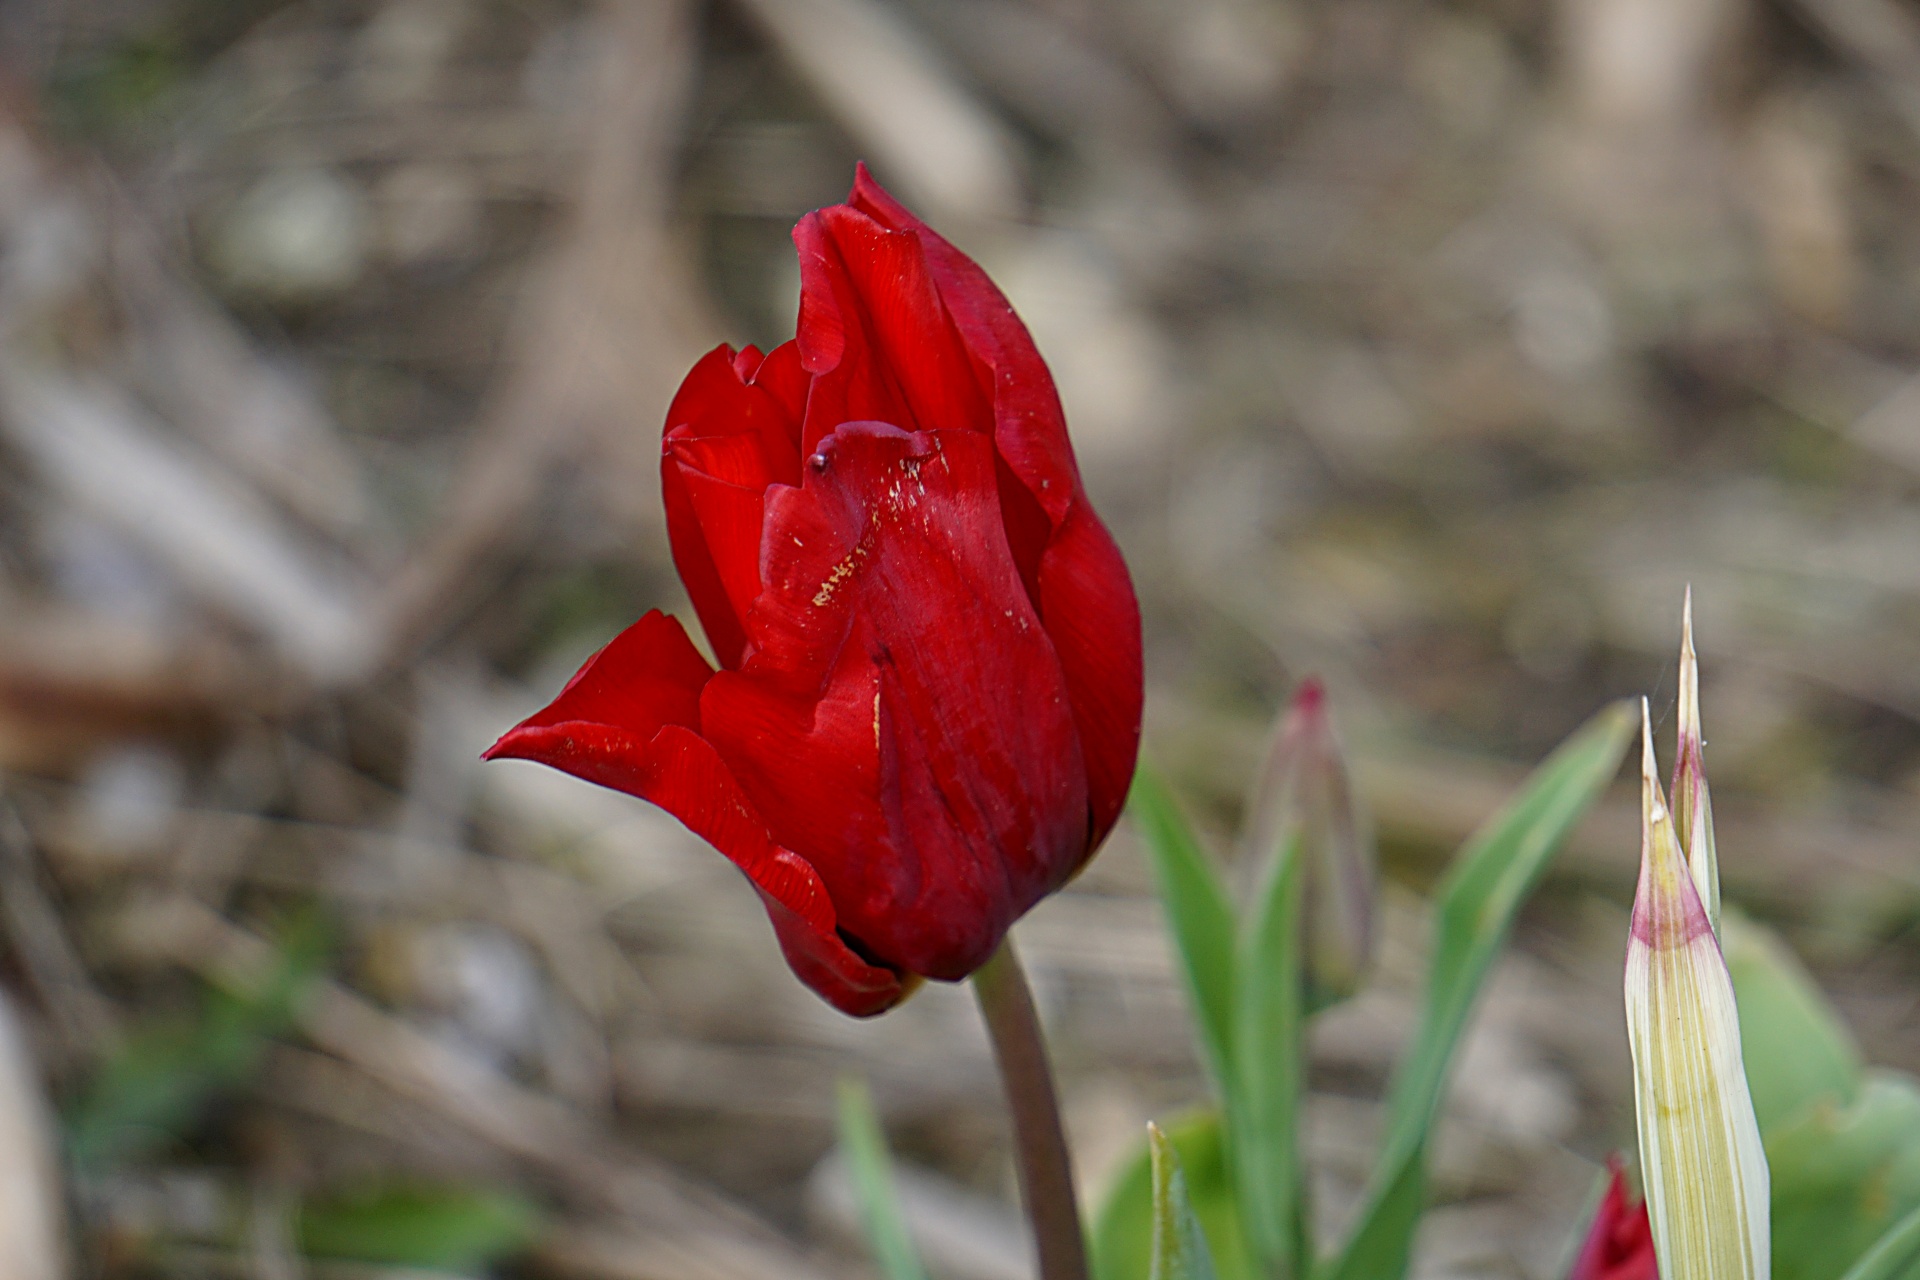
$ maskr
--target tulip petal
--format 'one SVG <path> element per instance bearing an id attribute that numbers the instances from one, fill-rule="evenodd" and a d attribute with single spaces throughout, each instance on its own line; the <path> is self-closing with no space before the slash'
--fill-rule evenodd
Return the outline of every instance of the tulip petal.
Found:
<path id="1" fill-rule="evenodd" d="M 860 1016 L 880 1012 L 905 996 L 901 974 L 863 959 L 839 936 L 831 899 L 814 867 L 775 841 L 713 746 L 697 733 L 700 694 L 713 675 L 677 621 L 654 610 L 624 632 L 583 666 L 553 703 L 504 735 L 485 757 L 529 759 L 658 804 L 734 862 L 760 892 L 789 963 L 801 979 L 842 1010 Z"/>
<path id="2" fill-rule="evenodd" d="M 994 444 L 1026 500 L 1002 499 L 1015 556 L 1035 590 L 1035 605 L 1058 651 L 1088 766 L 1093 848 L 1117 821 L 1137 759 L 1142 706 L 1141 623 L 1130 579 L 1118 548 L 1087 502 L 1067 433 L 1065 417 L 1052 377 L 1023 323 L 983 270 L 891 197 L 861 165 L 848 203 L 886 227 L 911 233 L 919 242 L 938 293 L 973 359 L 990 371 Z M 1036 521 L 1018 518 L 1027 504 L 1038 505 L 1051 529 L 1042 539 Z"/>
<path id="3" fill-rule="evenodd" d="M 757 368 L 750 379 L 756 387 L 766 392 L 780 410 L 784 433 L 794 446 L 796 462 L 799 456 L 800 429 L 812 380 L 811 376 L 803 367 L 800 348 L 796 341 L 789 340 L 775 348 Z M 797 482 L 797 468 L 794 474 Z"/>
<path id="4" fill-rule="evenodd" d="M 745 644 L 741 615 L 758 590 L 759 494 L 771 483 L 797 483 L 799 474 L 798 434 L 801 387 L 796 385 L 797 355 L 788 343 L 763 359 L 752 347 L 736 353 L 724 344 L 701 359 L 685 379 L 669 410 L 663 442 L 662 481 L 668 529 L 675 563 L 719 661 L 728 668 L 739 664 Z"/>
<path id="5" fill-rule="evenodd" d="M 484 758 L 517 757 L 517 753 L 504 748 L 535 731 L 551 731 L 578 722 L 594 723 L 647 739 L 667 724 L 697 729 L 699 722 L 699 695 L 713 671 L 692 644 L 678 620 L 653 609 L 586 661 L 552 702 L 503 736 Z"/>
<path id="6" fill-rule="evenodd" d="M 921 978 L 870 962 L 854 951 L 835 929 L 824 929 L 789 907 L 766 888 L 759 890 L 786 962 L 799 980 L 841 1011 L 855 1017 L 868 1017 L 883 1013 L 901 1003 L 920 985 Z M 827 895 L 816 874 L 811 886 L 823 901 Z"/>
<path id="7" fill-rule="evenodd" d="M 1137 761 L 1143 709 L 1142 629 L 1137 601 L 1119 548 L 1085 501 L 1071 508 L 1040 563 L 1038 607 L 1060 662 L 1086 762 L 1091 823 L 1089 850 L 1098 846 L 1119 818 Z"/>
<path id="8" fill-rule="evenodd" d="M 1581 1248 L 1566 1280 L 1660 1280 L 1646 1204 L 1630 1204 L 1622 1166 L 1617 1156 L 1608 1159 L 1608 1183 Z"/>
<path id="9" fill-rule="evenodd" d="M 718 662 L 724 668 L 738 667 L 746 646 L 745 629 L 714 558 L 690 491 L 689 479 L 670 453 L 662 459 L 662 486 L 664 513 L 675 567 Z"/>
<path id="10" fill-rule="evenodd" d="M 986 960 L 1012 921 L 1076 870 L 1088 851 L 1086 775 L 1061 668 L 1018 577 L 999 518 L 992 443 L 984 434 L 961 431 L 910 433 L 882 423 L 849 423 L 822 440 L 800 489 L 777 489 L 768 495 L 763 594 L 747 620 L 754 651 L 739 673 L 722 672 L 702 695 L 702 725 L 760 811 L 776 817 L 778 838 L 818 868 L 834 899 L 842 929 L 871 953 L 925 976 L 958 979 Z"/>
<path id="11" fill-rule="evenodd" d="M 1011 468 L 1058 526 L 1081 493 L 1079 476 L 1068 436 L 1065 416 L 1051 376 L 1027 330 L 1001 292 L 980 267 L 893 199 L 861 164 L 848 203 L 886 227 L 911 233 L 923 248 L 928 269 L 962 339 L 975 358 L 991 371 L 995 443 Z"/>
<path id="12" fill-rule="evenodd" d="M 1686 1280 L 1766 1280 L 1770 1273 L 1768 1169 L 1743 1066 L 1738 1017 L 1731 979 L 1660 792 L 1643 705 L 1643 854 L 1625 973 L 1627 1022 L 1634 1066 L 1639 1139 L 1649 1212 L 1662 1274 Z"/>
<path id="13" fill-rule="evenodd" d="M 921 240 L 909 232 L 890 229 L 854 207 L 840 204 L 805 215 L 793 232 L 802 272 L 801 306 L 796 338 L 804 368 L 814 375 L 801 440 L 807 452 L 845 421 L 887 421 L 907 429 L 992 431 L 994 423 L 983 370 L 977 368 L 936 288 Z"/>
<path id="14" fill-rule="evenodd" d="M 661 466 L 674 502 L 669 511 L 670 527 L 689 518 L 698 528 L 697 538 L 723 599 L 694 602 L 711 637 L 716 624 L 732 638 L 732 627 L 739 627 L 740 643 L 721 656 L 723 666 L 737 666 L 745 643 L 743 617 L 761 591 L 760 556 L 765 491 L 774 481 L 766 475 L 765 459 L 751 437 L 735 436 L 678 438 L 668 437 Z M 714 625 L 705 622 L 710 614 L 719 614 Z"/>
<path id="15" fill-rule="evenodd" d="M 750 347 L 738 353 L 724 344 L 704 356 L 688 374 L 670 405 L 663 434 L 667 439 L 721 436 L 749 438 L 755 442 L 762 465 L 756 469 L 769 477 L 769 482 L 798 483 L 799 473 L 799 427 L 805 393 L 805 375 L 798 367 L 798 353 L 789 342 L 762 359 Z"/>

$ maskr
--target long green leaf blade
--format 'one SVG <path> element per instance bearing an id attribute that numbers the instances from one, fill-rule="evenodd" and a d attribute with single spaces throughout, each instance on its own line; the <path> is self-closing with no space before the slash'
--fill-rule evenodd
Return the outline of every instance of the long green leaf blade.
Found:
<path id="1" fill-rule="evenodd" d="M 838 1127 L 840 1144 L 876 1263 L 887 1280 L 927 1280 L 926 1273 L 914 1248 L 895 1191 L 887 1145 L 867 1087 L 858 1078 L 842 1078 L 838 1091 Z"/>
<path id="2" fill-rule="evenodd" d="M 1839 1015 L 1801 963 L 1772 931 L 1729 907 L 1721 922 L 1721 944 L 1738 1003 L 1743 1057 L 1757 1119 L 1764 1134 L 1825 1098 L 1845 1107 L 1857 1098 L 1864 1070 L 1859 1051 Z"/>
<path id="3" fill-rule="evenodd" d="M 1414 1231 L 1424 1204 L 1426 1141 L 1454 1050 L 1492 960 L 1505 939 L 1515 915 L 1566 836 L 1614 776 L 1637 722 L 1637 706 L 1623 700 L 1601 711 L 1536 769 L 1518 797 L 1468 841 L 1439 889 L 1435 948 L 1423 1018 L 1413 1047 L 1397 1071 L 1390 1098 L 1388 1135 L 1363 1212 L 1345 1250 L 1326 1269 L 1330 1280 L 1396 1280 L 1406 1274 Z"/>
<path id="4" fill-rule="evenodd" d="M 1920 1209 L 1915 1209 L 1886 1232 L 1843 1276 L 1843 1280 L 1904 1280 L 1920 1262 Z"/>
<path id="5" fill-rule="evenodd" d="M 1860 1258 L 1899 1220 L 1920 1208 L 1920 1082 L 1905 1073 L 1870 1069 L 1863 1074 L 1854 1102 L 1842 1106 L 1830 1098 L 1816 1101 L 1765 1134 L 1767 1159 L 1774 1176 L 1770 1206 L 1773 1274 L 1783 1280 L 1825 1280 L 1836 1275 L 1845 1261 Z"/>
<path id="6" fill-rule="evenodd" d="M 1226 1109 L 1229 1126 L 1228 1147 L 1233 1165 L 1241 1219 L 1267 1275 L 1296 1276 L 1308 1251 L 1297 1227 L 1305 1220 L 1298 1203 L 1303 1188 L 1298 1143 L 1298 1127 L 1303 1079 L 1302 1029 L 1305 991 L 1300 923 L 1302 870 L 1297 843 L 1291 841 L 1280 852 L 1240 941 L 1235 987 L 1233 1088 Z"/>
<path id="7" fill-rule="evenodd" d="M 1193 1006 L 1206 1063 L 1222 1101 L 1227 1100 L 1231 1088 L 1235 918 L 1220 877 L 1162 779 L 1144 762 L 1138 771 L 1130 796 L 1130 809 L 1148 852 Z"/>
<path id="8" fill-rule="evenodd" d="M 451 1273 L 477 1273 L 522 1252 L 536 1240 L 543 1224 L 539 1208 L 521 1196 L 488 1188 L 397 1183 L 362 1187 L 352 1193 L 303 1204 L 297 1220 L 296 1236 L 302 1255 Z"/>
<path id="9" fill-rule="evenodd" d="M 1216 1280 L 1216 1272 L 1189 1197 L 1181 1164 L 1172 1145 L 1157 1126 L 1149 1125 L 1149 1145 L 1151 1162 L 1153 1231 L 1150 1280 Z"/>

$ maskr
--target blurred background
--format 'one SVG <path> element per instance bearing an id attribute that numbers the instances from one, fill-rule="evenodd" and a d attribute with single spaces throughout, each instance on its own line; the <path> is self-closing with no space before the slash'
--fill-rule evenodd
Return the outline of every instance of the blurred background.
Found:
<path id="1" fill-rule="evenodd" d="M 0 1274 L 356 1280 L 440 1272 L 547 1280 L 786 1280 L 867 1274 L 831 1132 L 836 1076 L 867 1075 L 901 1154 L 908 1205 L 932 1266 L 945 1280 L 1016 1280 L 1028 1273 L 994 1075 L 968 992 L 936 986 L 871 1024 L 839 1017 L 786 974 L 754 895 L 723 860 L 648 806 L 479 751 L 647 607 L 688 612 L 667 555 L 656 478 L 659 421 L 682 372 L 710 345 L 790 337 L 799 282 L 787 233 L 800 213 L 844 196 L 856 158 L 990 270 L 1026 318 L 1057 377 L 1094 498 L 1129 554 L 1147 616 L 1148 746 L 1226 853 L 1272 714 L 1303 674 L 1327 678 L 1386 857 L 1385 940 L 1374 986 L 1317 1028 L 1308 1143 L 1325 1222 L 1350 1215 L 1422 969 L 1422 891 L 1529 764 L 1610 697 L 1645 692 L 1669 736 L 1682 590 L 1693 584 L 1724 877 L 1733 900 L 1789 932 L 1877 1063 L 1920 1066 L 1920 11 L 1892 0 L 8 0 L 0 9 L 0 940 Z M 1635 796 L 1622 788 L 1579 831 L 1500 966 L 1455 1075 L 1420 1276 L 1555 1277 L 1601 1157 L 1633 1142 L 1619 971 L 1638 845 Z M 1140 852 L 1124 826 L 1089 872 L 1017 930 L 1049 1021 L 1090 1196 L 1152 1118 L 1203 1098 L 1180 993 Z"/>

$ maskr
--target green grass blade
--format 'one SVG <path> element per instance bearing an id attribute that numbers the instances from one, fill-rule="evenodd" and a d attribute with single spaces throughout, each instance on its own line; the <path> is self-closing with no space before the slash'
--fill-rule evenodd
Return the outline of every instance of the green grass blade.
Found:
<path id="1" fill-rule="evenodd" d="M 1180 1116 L 1163 1123 L 1162 1133 L 1179 1158 L 1185 1188 L 1220 1280 L 1262 1280 L 1247 1254 L 1231 1177 L 1226 1161 L 1224 1129 L 1217 1112 L 1209 1110 Z M 1148 1280 L 1152 1251 L 1152 1190 L 1150 1145 L 1144 1133 L 1137 1149 L 1117 1173 L 1094 1220 L 1091 1242 L 1094 1280 Z"/>
<path id="2" fill-rule="evenodd" d="M 926 1273 L 914 1248 L 893 1185 L 891 1163 L 885 1139 L 867 1087 L 858 1078 L 842 1078 L 838 1090 L 838 1126 L 840 1146 L 862 1216 L 874 1258 L 886 1280 L 927 1280 Z"/>
<path id="3" fill-rule="evenodd" d="M 1243 1223 L 1254 1253 L 1269 1276 L 1297 1276 L 1309 1251 L 1299 1234 L 1299 1199 L 1303 1189 L 1298 1143 L 1298 1126 L 1303 1078 L 1304 981 L 1300 927 L 1302 866 L 1297 844 L 1291 841 L 1280 853 L 1240 941 L 1235 990 L 1233 1090 L 1226 1109 L 1229 1125 L 1228 1144 Z"/>
<path id="4" fill-rule="evenodd" d="M 1151 1162 L 1153 1223 L 1150 1280 L 1216 1280 L 1217 1274 L 1187 1192 L 1182 1166 L 1172 1145 L 1157 1127 L 1149 1125 L 1149 1145 Z"/>
<path id="5" fill-rule="evenodd" d="M 1905 1280 L 1920 1263 L 1920 1209 L 1915 1209 L 1889 1229 L 1844 1275 L 1842 1280 Z"/>
<path id="6" fill-rule="evenodd" d="M 1205 1062 L 1223 1102 L 1228 1096 L 1232 1066 L 1232 1035 L 1235 920 L 1231 904 L 1217 872 L 1167 788 L 1154 770 L 1142 763 L 1130 794 L 1130 812 L 1146 846 L 1192 1001 Z"/>
<path id="7" fill-rule="evenodd" d="M 1345 1250 L 1324 1272 L 1332 1280 L 1397 1280 L 1406 1273 L 1413 1235 L 1423 1206 L 1426 1141 L 1455 1047 L 1491 962 L 1508 934 L 1513 918 L 1568 833 L 1613 778 L 1638 721 L 1635 708 L 1624 700 L 1601 711 L 1534 771 L 1519 796 L 1467 843 L 1439 889 L 1435 948 L 1422 1022 L 1413 1046 L 1397 1071 L 1389 1102 L 1389 1130 L 1364 1211 Z"/>
<path id="8" fill-rule="evenodd" d="M 258 990 L 241 995 L 208 988 L 190 1012 L 140 1025 L 95 1073 L 65 1116 L 68 1154 L 76 1168 L 99 1173 L 190 1135 L 217 1109 L 219 1099 L 242 1088 L 256 1075 L 270 1041 L 291 1029 L 298 1003 L 324 968 L 329 938 L 319 917 L 304 916 L 284 928 L 276 941 L 273 967 Z"/>
<path id="9" fill-rule="evenodd" d="M 1397 1154 L 1391 1145 L 1376 1170 L 1365 1209 L 1343 1252 L 1323 1265 L 1320 1274 L 1340 1280 L 1399 1280 L 1407 1274 L 1414 1234 L 1426 1204 L 1426 1163 L 1423 1137 L 1407 1152 Z"/>
<path id="10" fill-rule="evenodd" d="M 537 1206 L 518 1194 L 489 1188 L 397 1183 L 365 1185 L 350 1194 L 306 1203 L 298 1216 L 296 1237 L 302 1254 L 311 1257 L 348 1260 L 428 1271 L 473 1274 L 525 1251 L 539 1235 L 543 1217 Z"/>

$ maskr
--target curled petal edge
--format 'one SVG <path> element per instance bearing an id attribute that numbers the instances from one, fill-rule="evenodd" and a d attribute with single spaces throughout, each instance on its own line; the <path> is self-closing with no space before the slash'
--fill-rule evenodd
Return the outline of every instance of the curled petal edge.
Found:
<path id="1" fill-rule="evenodd" d="M 912 989 L 902 974 L 857 955 L 837 931 L 833 906 L 814 867 L 773 840 L 711 745 L 687 728 L 669 724 L 647 740 L 610 726 L 577 721 L 511 730 L 488 754 L 488 759 L 513 758 L 533 760 L 657 804 L 721 852 L 747 876 L 761 896 L 786 959 L 798 978 L 837 1008 L 858 1018 L 878 1014 L 898 1004 Z"/>
<path id="2" fill-rule="evenodd" d="M 898 1004 L 913 988 L 903 974 L 858 955 L 838 933 L 834 907 L 816 870 L 800 856 L 779 845 L 714 747 L 690 727 L 701 688 L 711 674 L 675 620 L 651 612 L 585 664 L 553 703 L 504 735 L 484 756 L 530 760 L 657 804 L 735 863 L 761 893 L 783 951 L 797 976 L 832 1004 L 853 1016 L 870 1016 Z"/>

